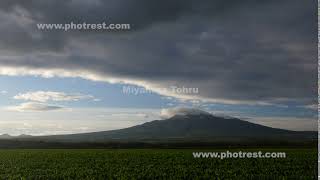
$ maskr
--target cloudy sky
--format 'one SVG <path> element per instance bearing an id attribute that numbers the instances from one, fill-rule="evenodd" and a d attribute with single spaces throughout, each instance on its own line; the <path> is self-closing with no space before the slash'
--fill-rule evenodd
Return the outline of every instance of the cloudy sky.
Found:
<path id="1" fill-rule="evenodd" d="M 138 1 L 130 0 L 31 0 L 1 0 L 0 8 L 0 133 L 21 134 L 54 134 L 95 131 L 122 128 L 161 118 L 163 109 L 184 107 L 197 108 L 217 114 L 240 117 L 246 120 L 270 126 L 296 130 L 317 130 L 317 2 L 310 0 L 305 1 L 297 0 L 201 0 L 164 0 L 158 1 L 142 0 Z M 132 29 L 124 31 L 86 31 L 38 30 L 37 23 L 56 23 L 63 24 L 71 22 L 78 23 L 128 23 Z"/>

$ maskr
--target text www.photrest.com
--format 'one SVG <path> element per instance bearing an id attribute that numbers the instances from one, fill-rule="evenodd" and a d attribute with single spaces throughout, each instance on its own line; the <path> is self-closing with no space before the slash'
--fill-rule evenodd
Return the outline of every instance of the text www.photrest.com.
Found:
<path id="1" fill-rule="evenodd" d="M 286 153 L 284 152 L 260 152 L 262 151 L 254 152 L 246 152 L 238 151 L 236 152 L 227 151 L 223 152 L 193 152 L 192 154 L 194 158 L 216 158 L 220 159 L 233 158 L 286 158 Z"/>
<path id="2" fill-rule="evenodd" d="M 131 25 L 129 24 L 109 24 L 105 22 L 100 23 L 96 24 L 92 24 L 84 22 L 83 23 L 79 23 L 69 22 L 71 23 L 61 24 L 37 24 L 37 28 L 40 30 L 60 30 L 64 31 L 81 30 L 101 30 L 105 31 L 124 30 L 129 30 L 131 29 Z"/>

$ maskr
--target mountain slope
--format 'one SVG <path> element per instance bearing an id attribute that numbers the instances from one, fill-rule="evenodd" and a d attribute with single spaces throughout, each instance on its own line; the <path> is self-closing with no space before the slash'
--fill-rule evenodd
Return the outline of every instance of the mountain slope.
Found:
<path id="1" fill-rule="evenodd" d="M 217 117 L 210 114 L 188 114 L 186 115 L 177 115 L 165 120 L 157 120 L 128 128 L 117 130 L 99 132 L 65 135 L 61 135 L 41 137 L 41 139 L 65 141 L 73 141 L 77 142 L 81 141 L 94 142 L 98 142 L 112 140 L 141 141 L 144 140 L 173 140 L 171 139 L 180 140 L 204 140 L 209 141 L 215 139 L 227 139 L 261 138 L 266 139 L 270 138 L 279 139 L 283 138 L 288 139 L 310 139 L 317 138 L 316 132 L 298 132 L 272 128 L 252 123 L 235 118 L 229 118 Z"/>
<path id="2" fill-rule="evenodd" d="M 0 134 L 0 139 L 18 139 L 27 138 L 31 138 L 32 136 L 24 134 L 22 134 L 18 136 L 12 136 L 8 134 L 2 134 L 1 136 Z"/>
<path id="3" fill-rule="evenodd" d="M 0 134 L 0 139 L 9 139 L 14 138 L 8 134 L 2 134 L 1 136 Z"/>

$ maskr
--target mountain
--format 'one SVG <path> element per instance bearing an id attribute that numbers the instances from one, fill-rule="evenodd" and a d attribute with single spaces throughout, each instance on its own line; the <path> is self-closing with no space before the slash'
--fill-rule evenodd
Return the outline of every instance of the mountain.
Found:
<path id="1" fill-rule="evenodd" d="M 2 134 L 1 136 L 0 134 L 0 139 L 17 139 L 17 138 L 21 139 L 26 138 L 30 138 L 34 136 L 23 134 L 16 136 L 12 136 L 8 134 Z"/>
<path id="2" fill-rule="evenodd" d="M 210 141 L 223 140 L 259 139 L 286 139 L 290 140 L 305 139 L 317 139 L 317 132 L 301 132 L 272 128 L 252 123 L 235 118 L 218 117 L 208 113 L 191 113 L 189 114 L 179 114 L 165 120 L 157 120 L 124 129 L 98 132 L 78 134 L 36 137 L 39 139 L 46 140 L 80 142 L 96 142 L 119 141 L 158 141 L 181 140 L 185 141 L 192 140 Z"/>
<path id="3" fill-rule="evenodd" d="M 12 136 L 11 136 L 8 134 L 2 134 L 1 136 L 0 134 L 0 139 L 10 139 L 14 137 Z"/>

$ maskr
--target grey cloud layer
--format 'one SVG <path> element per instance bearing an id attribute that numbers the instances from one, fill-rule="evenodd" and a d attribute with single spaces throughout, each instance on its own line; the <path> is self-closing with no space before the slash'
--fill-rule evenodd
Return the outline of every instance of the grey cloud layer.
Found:
<path id="1" fill-rule="evenodd" d="M 152 1 L 148 0 L 136 1 L 131 0 L 87 1 L 82 0 L 74 1 L 13 1 L 5 0 L 0 3 L 0 18 L 2 23 L 0 27 L 0 68 L 11 67 L 25 67 L 32 70 L 41 69 L 63 69 L 69 72 L 84 70 L 98 76 L 128 80 L 134 80 L 165 87 L 173 85 L 195 87 L 199 88 L 201 98 L 207 98 L 238 102 L 253 101 L 270 102 L 295 101 L 306 104 L 312 104 L 316 102 L 317 92 L 316 84 L 317 80 L 317 17 L 316 2 L 296 0 L 261 1 L 247 0 L 243 1 L 233 0 L 206 0 L 198 2 L 192 0 L 182 1 Z M 119 33 L 85 32 L 43 32 L 36 30 L 36 23 L 47 23 L 86 22 L 90 23 L 103 21 L 107 18 L 111 23 L 132 23 L 132 31 Z"/>

